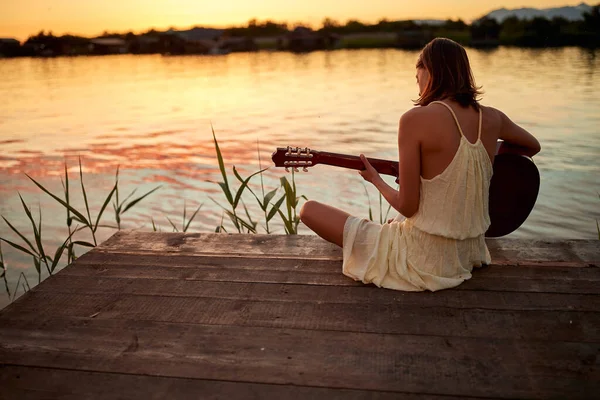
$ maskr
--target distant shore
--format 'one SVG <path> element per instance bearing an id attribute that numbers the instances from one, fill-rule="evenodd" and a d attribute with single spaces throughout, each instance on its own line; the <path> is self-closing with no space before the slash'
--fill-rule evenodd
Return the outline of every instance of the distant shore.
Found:
<path id="1" fill-rule="evenodd" d="M 596 6 L 580 20 L 572 21 L 558 17 L 548 19 L 540 17 L 527 20 L 511 17 L 499 22 L 491 18 L 482 18 L 468 25 L 462 20 L 448 20 L 442 23 L 418 23 L 414 21 L 392 21 L 382 20 L 375 24 L 365 24 L 353 19 L 342 25 L 326 19 L 318 30 L 300 26 L 289 29 L 287 25 L 268 21 L 261 23 L 250 21 L 247 26 L 222 29 L 198 27 L 186 30 L 148 31 L 140 34 L 129 33 L 105 33 L 99 37 L 91 38 L 69 35 L 55 36 L 50 32 L 41 32 L 22 43 L 15 39 L 0 37 L 0 57 L 41 57 L 122 54 L 153 54 L 174 55 L 197 54 L 227 54 L 233 52 L 241 52 L 265 50 L 303 52 L 319 50 L 381 48 L 420 49 L 434 37 L 447 37 L 465 46 L 480 47 L 514 46 L 521 47 L 554 47 L 577 46 L 592 48 L 600 48 L 600 6 Z"/>

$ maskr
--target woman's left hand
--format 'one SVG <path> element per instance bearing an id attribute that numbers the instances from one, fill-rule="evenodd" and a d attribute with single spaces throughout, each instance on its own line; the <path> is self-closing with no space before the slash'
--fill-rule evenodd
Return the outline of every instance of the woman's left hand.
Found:
<path id="1" fill-rule="evenodd" d="M 378 172 L 377 172 L 364 155 L 365 154 L 360 154 L 360 158 L 365 166 L 365 170 L 363 170 L 359 171 L 359 174 L 367 181 L 373 183 L 379 176 Z"/>

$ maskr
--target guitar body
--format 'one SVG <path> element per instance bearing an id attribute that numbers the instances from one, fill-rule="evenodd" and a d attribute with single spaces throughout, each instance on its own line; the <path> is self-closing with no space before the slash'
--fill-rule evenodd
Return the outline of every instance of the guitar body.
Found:
<path id="1" fill-rule="evenodd" d="M 517 229 L 527 219 L 535 204 L 538 195 L 540 183 L 540 177 L 538 169 L 530 158 L 518 154 L 505 153 L 494 156 L 493 174 L 490 185 L 489 200 L 489 212 L 491 224 L 486 232 L 485 237 L 498 237 L 507 235 Z"/>
<path id="2" fill-rule="evenodd" d="M 491 224 L 484 236 L 489 237 L 498 237 L 507 235 L 515 230 L 524 223 L 535 205 L 540 185 L 540 177 L 538 169 L 530 158 L 520 154 L 518 149 L 511 150 L 509 145 L 503 145 L 499 142 L 497 155 L 495 156 L 489 194 L 489 212 Z M 317 151 L 308 148 L 278 148 L 271 157 L 277 167 L 306 169 L 318 164 L 323 164 L 358 170 L 365 169 L 362 161 L 356 156 Z M 368 158 L 369 162 L 379 173 L 398 177 L 398 162 L 387 160 Z"/>

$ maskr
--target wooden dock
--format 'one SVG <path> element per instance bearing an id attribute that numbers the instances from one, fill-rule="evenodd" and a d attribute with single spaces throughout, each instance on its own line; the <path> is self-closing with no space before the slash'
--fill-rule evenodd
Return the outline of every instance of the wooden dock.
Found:
<path id="1" fill-rule="evenodd" d="M 489 240 L 493 264 L 474 272 L 474 277 L 457 288 L 438 292 L 406 293 L 363 285 L 341 275 L 341 250 L 313 236 L 242 235 L 120 232 L 41 284 L 0 312 L 0 399 L 179 399 L 329 399 L 541 398 L 587 399 L 600 396 L 600 241 L 557 241 Z"/>

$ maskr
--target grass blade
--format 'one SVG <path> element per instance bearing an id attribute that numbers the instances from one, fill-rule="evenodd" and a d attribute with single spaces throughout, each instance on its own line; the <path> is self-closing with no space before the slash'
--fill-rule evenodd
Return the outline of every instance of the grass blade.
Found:
<path id="1" fill-rule="evenodd" d="M 40 235 L 37 227 L 29 208 L 22 197 L 19 192 L 19 197 L 26 214 L 32 225 L 34 234 L 34 237 L 37 247 L 38 258 L 45 259 L 45 255 Z M 40 219 L 41 217 L 41 207 L 40 209 Z"/>
<path id="2" fill-rule="evenodd" d="M 25 241 L 32 251 L 36 252 L 33 246 L 30 241 L 15 228 L 3 215 L 2 217 L 8 226 L 24 241 Z"/>
<path id="3" fill-rule="evenodd" d="M 251 188 L 248 186 L 247 188 L 254 197 L 262 210 L 265 212 L 267 207 L 268 203 L 261 202 L 261 201 Z"/>
<path id="4" fill-rule="evenodd" d="M 227 200 L 231 206 L 232 204 L 233 206 L 233 199 L 229 188 L 226 183 L 220 182 L 218 183 L 225 195 Z"/>
<path id="5" fill-rule="evenodd" d="M 383 210 L 382 199 L 383 197 L 380 191 L 379 194 L 379 218 L 380 224 L 383 224 Z"/>
<path id="6" fill-rule="evenodd" d="M 174 230 L 174 232 L 179 232 L 176 226 L 167 215 L 166 217 L 167 219 L 173 228 Z"/>
<path id="7" fill-rule="evenodd" d="M 52 262 L 50 270 L 50 273 L 54 272 L 54 271 L 60 260 L 64 251 L 68 246 L 67 244 L 71 238 L 74 233 L 74 232 L 70 234 L 69 235 L 62 244 L 62 245 L 58 247 L 56 251 L 53 259 L 51 260 Z"/>
<path id="8" fill-rule="evenodd" d="M 276 188 L 271 191 L 267 193 L 264 197 L 264 201 L 263 201 L 265 205 L 270 203 L 271 200 L 275 195 L 278 190 L 278 188 Z M 265 207 L 266 209 L 266 206 Z"/>
<path id="9" fill-rule="evenodd" d="M 186 232 L 188 229 L 191 223 L 194 219 L 199 211 L 203 205 L 204 204 L 200 204 L 200 205 L 192 215 L 188 222 L 187 223 L 184 228 L 184 232 Z"/>
<path id="10" fill-rule="evenodd" d="M 11 297 L 10 294 L 10 288 L 8 284 L 7 278 L 6 276 L 7 268 L 4 262 L 2 250 L 1 245 L 1 240 L 0 242 L 0 265 L 2 269 L 2 272 L 0 276 L 3 279 L 5 287 L 9 300 L 9 302 Z"/>
<path id="11" fill-rule="evenodd" d="M 291 220 L 288 220 L 281 211 L 281 210 L 278 209 L 277 211 L 279 214 L 284 224 L 284 229 L 285 227 L 286 234 L 290 235 L 293 234 L 294 231 L 293 226 Z"/>
<path id="12" fill-rule="evenodd" d="M 38 274 L 38 285 L 41 281 L 41 266 L 39 258 L 34 257 L 33 260 L 35 268 Z"/>
<path id="13" fill-rule="evenodd" d="M 152 217 L 151 216 L 152 228 L 153 226 L 153 231 L 156 232 L 157 230 L 155 223 Z"/>
<path id="14" fill-rule="evenodd" d="M 104 203 L 101 208 L 97 217 L 96 222 L 94 226 L 94 231 L 96 231 L 98 227 L 98 225 L 102 215 L 110 201 L 117 188 L 117 184 L 115 182 L 115 185 L 107 197 Z"/>
<path id="15" fill-rule="evenodd" d="M 21 281 L 21 277 L 25 275 L 23 274 L 25 273 L 21 272 L 18 278 L 15 289 L 13 296 L 11 300 L 12 301 L 14 301 L 16 294 L 18 290 L 20 281 Z"/>
<path id="16" fill-rule="evenodd" d="M 259 164 L 259 169 L 262 169 L 262 165 L 260 151 L 260 146 L 258 138 L 257 141 L 257 152 Z M 263 199 L 265 196 L 264 185 L 263 176 L 262 172 L 260 173 L 261 185 L 261 192 L 263 196 Z"/>
<path id="17" fill-rule="evenodd" d="M 69 180 L 66 161 L 65 162 L 64 166 L 65 176 L 64 186 L 65 200 L 67 205 L 70 205 L 69 186 Z M 67 226 L 70 227 L 72 222 L 72 220 L 70 216 L 70 212 L 69 208 L 66 209 L 67 213 Z"/>
<path id="18" fill-rule="evenodd" d="M 365 186 L 364 182 L 361 182 L 365 191 L 366 196 L 368 201 L 369 211 L 369 220 L 372 221 L 373 221 L 372 209 L 371 206 L 369 194 L 366 185 Z"/>
<path id="19" fill-rule="evenodd" d="M 185 232 L 186 218 L 186 212 L 187 204 L 186 206 L 186 201 L 184 198 L 183 220 L 182 223 L 182 228 L 184 232 Z"/>
<path id="20" fill-rule="evenodd" d="M 282 204 L 286 197 L 284 194 L 273 206 L 270 211 L 267 217 L 267 222 L 270 221 L 279 210 Z"/>
<path id="21" fill-rule="evenodd" d="M 242 204 L 249 221 L 250 221 L 250 225 L 252 225 L 252 232 L 256 234 L 256 230 L 257 222 L 254 222 L 251 217 L 247 208 L 243 201 L 242 200 Z"/>
<path id="22" fill-rule="evenodd" d="M 55 195 L 48 190 L 27 174 L 25 174 L 31 181 L 43 191 L 54 199 L 62 205 L 77 217 L 81 222 L 87 226 L 91 226 L 89 222 L 84 215 L 68 204 L 66 202 Z"/>
<path id="23" fill-rule="evenodd" d="M 225 211 L 232 221 L 236 227 L 242 226 L 256 234 L 255 229 L 255 228 L 247 222 L 238 216 L 233 214 L 233 213 L 228 210 L 225 210 Z M 241 234 L 241 231 L 238 227 L 238 230 Z"/>
<path id="24" fill-rule="evenodd" d="M 222 213 L 220 224 L 220 225 L 216 227 L 215 232 L 215 233 L 219 233 L 223 232 L 227 233 L 227 231 L 223 225 L 224 215 L 224 213 Z"/>
<path id="25" fill-rule="evenodd" d="M 79 245 L 81 246 L 93 248 L 96 247 L 94 244 L 84 241 L 75 241 L 74 240 L 73 245 Z"/>
<path id="26" fill-rule="evenodd" d="M 124 199 L 122 204 L 126 203 L 128 199 L 129 200 L 137 191 L 137 188 L 136 188 Z"/>
<path id="27" fill-rule="evenodd" d="M 132 201 L 128 204 L 126 205 L 121 214 L 123 214 L 128 210 L 134 206 L 148 196 L 154 192 L 162 187 L 162 185 L 160 185 L 151 190 L 145 194 Z"/>
<path id="28" fill-rule="evenodd" d="M 247 186 L 251 178 L 256 175 L 266 170 L 267 169 L 260 170 L 252 174 L 247 178 L 244 180 L 239 174 L 234 166 L 233 168 L 234 174 L 241 183 L 242 183 L 236 194 L 236 196 L 233 203 L 233 208 L 236 208 L 238 204 L 242 194 L 244 190 Z"/>
<path id="29" fill-rule="evenodd" d="M 40 242 L 41 241 L 42 233 L 42 218 L 41 205 L 38 204 L 39 219 L 38 220 L 38 234 L 40 238 Z"/>
<path id="30" fill-rule="evenodd" d="M 215 145 L 216 152 L 219 168 L 223 178 L 223 184 L 225 185 L 221 186 L 230 204 L 233 204 L 233 198 L 231 192 L 229 188 L 227 176 L 222 156 L 214 130 L 211 122 L 211 128 Z"/>
<path id="31" fill-rule="evenodd" d="M 84 199 L 84 201 L 87 213 L 88 221 L 92 221 L 89 208 L 86 191 L 85 190 L 84 184 L 82 170 L 81 159 L 79 156 L 79 166 L 80 182 L 83 195 Z M 90 229 L 92 229 L 92 227 L 90 224 Z"/>

